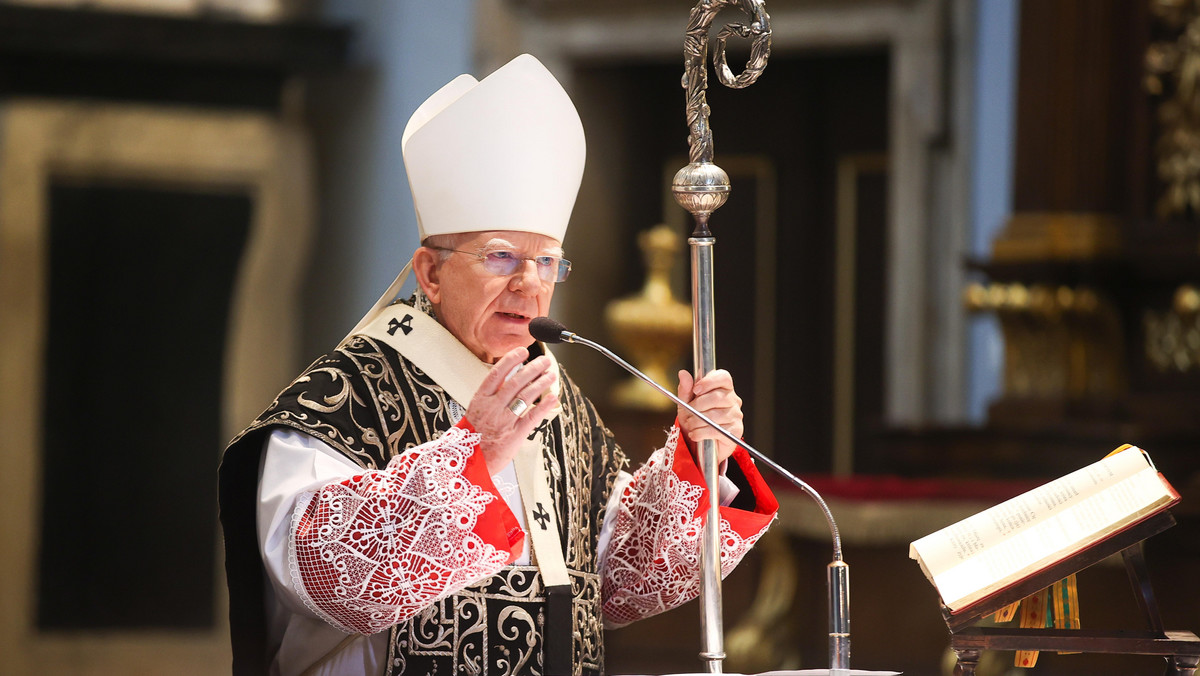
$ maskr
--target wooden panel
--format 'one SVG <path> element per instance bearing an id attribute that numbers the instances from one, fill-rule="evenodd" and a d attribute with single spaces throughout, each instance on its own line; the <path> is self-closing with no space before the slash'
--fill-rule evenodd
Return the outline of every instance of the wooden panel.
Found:
<path id="1" fill-rule="evenodd" d="M 1021 4 L 1014 206 L 1016 211 L 1070 211 L 1124 213 L 1129 209 L 1128 167 L 1133 104 L 1130 94 L 1138 88 L 1140 60 L 1134 50 L 1130 27 L 1143 9 L 1139 0 L 1032 0 Z"/>
<path id="2" fill-rule="evenodd" d="M 220 393 L 231 295 L 249 227 L 252 199 L 244 194 L 109 185 L 52 183 L 50 190 L 50 273 L 43 418 L 43 477 L 38 609 L 39 630 L 142 628 L 207 629 L 215 626 L 216 540 L 216 486 L 203 478 L 215 476 L 218 461 L 212 451 L 224 442 L 220 421 Z M 173 397 L 162 396 L 167 388 L 178 388 Z"/>

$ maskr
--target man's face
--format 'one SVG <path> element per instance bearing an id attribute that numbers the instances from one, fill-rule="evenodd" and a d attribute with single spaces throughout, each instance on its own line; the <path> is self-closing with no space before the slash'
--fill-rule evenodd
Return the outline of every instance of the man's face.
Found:
<path id="1" fill-rule="evenodd" d="M 527 329 L 532 318 L 547 315 L 555 284 L 539 277 L 537 264 L 529 260 L 522 261 L 513 275 L 501 276 L 488 271 L 476 253 L 484 255 L 498 251 L 506 251 L 522 258 L 550 255 L 561 258 L 563 253 L 559 241 L 545 235 L 507 231 L 471 233 L 469 238 L 456 244 L 454 248 L 464 253 L 450 253 L 433 274 L 434 283 L 425 289 L 442 324 L 481 360 L 491 364 L 513 348 L 528 346 L 534 341 Z"/>

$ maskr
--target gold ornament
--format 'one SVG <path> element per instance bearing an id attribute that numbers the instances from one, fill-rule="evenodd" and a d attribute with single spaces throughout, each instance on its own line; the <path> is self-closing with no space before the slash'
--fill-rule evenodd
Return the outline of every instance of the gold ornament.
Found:
<path id="1" fill-rule="evenodd" d="M 676 381 L 672 368 L 678 363 L 691 340 L 692 326 L 691 306 L 675 299 L 670 286 L 670 273 L 679 257 L 682 245 L 679 237 L 669 225 L 661 224 L 639 234 L 638 241 L 647 271 L 646 283 L 638 294 L 610 302 L 606 309 L 606 322 L 609 330 L 621 345 L 630 350 L 633 363 L 653 380 L 673 390 L 670 385 Z M 673 409 L 675 405 L 641 380 L 631 377 L 613 388 L 612 399 L 617 405 L 634 409 L 663 410 Z"/>

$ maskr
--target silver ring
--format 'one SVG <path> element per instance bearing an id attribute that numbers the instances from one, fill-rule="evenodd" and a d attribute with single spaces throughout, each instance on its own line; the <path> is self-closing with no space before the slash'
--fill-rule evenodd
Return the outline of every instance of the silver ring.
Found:
<path id="1" fill-rule="evenodd" d="M 520 417 L 529 408 L 529 404 L 519 397 L 513 399 L 508 405 L 507 407 L 515 416 Z"/>

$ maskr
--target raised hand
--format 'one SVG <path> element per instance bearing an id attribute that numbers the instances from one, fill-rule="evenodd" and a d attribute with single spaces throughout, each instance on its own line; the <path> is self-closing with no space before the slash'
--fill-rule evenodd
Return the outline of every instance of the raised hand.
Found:
<path id="1" fill-rule="evenodd" d="M 524 364 L 529 355 L 527 348 L 519 347 L 508 352 L 494 364 L 470 402 L 466 417 L 481 437 L 480 448 L 491 474 L 496 474 L 512 460 L 521 444 L 533 431 L 558 405 L 558 398 L 550 391 L 558 376 L 549 357 L 540 356 Z"/>

